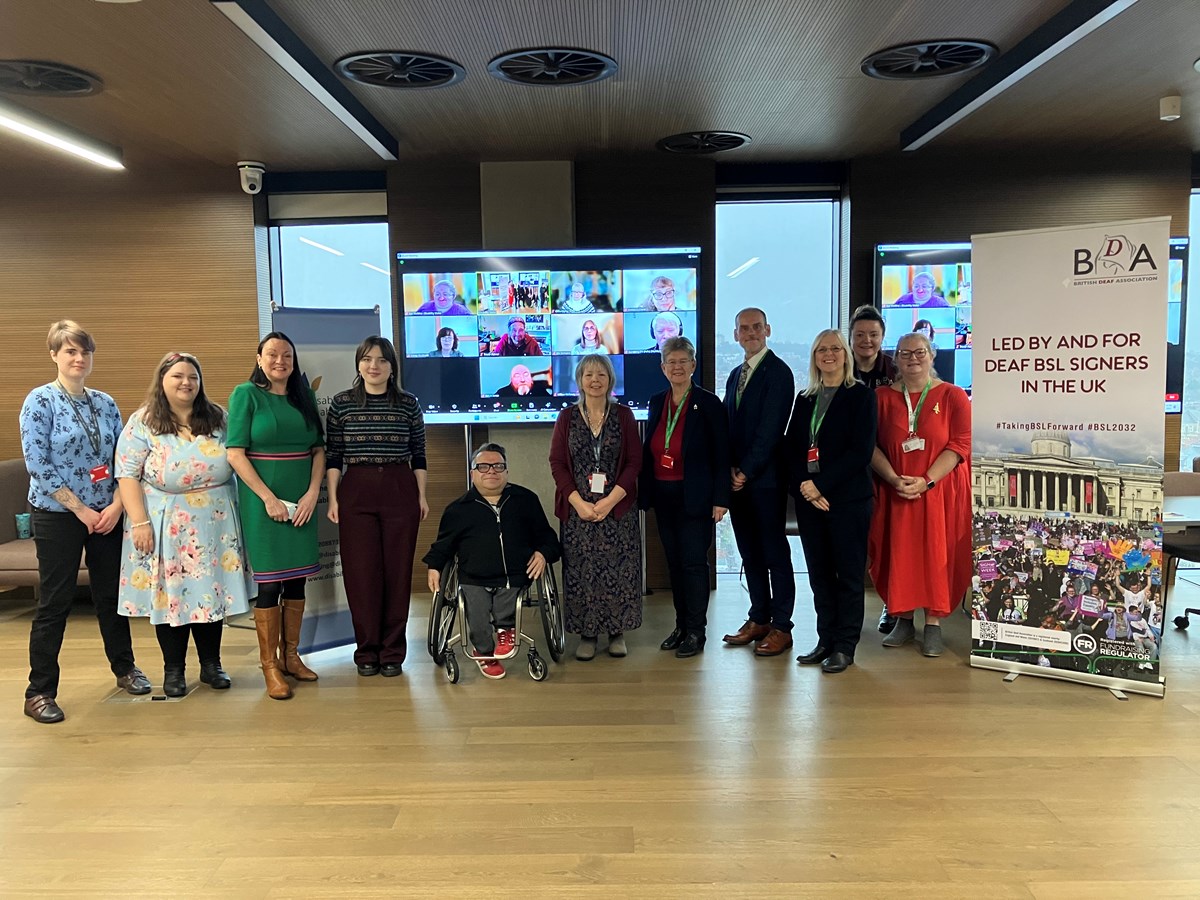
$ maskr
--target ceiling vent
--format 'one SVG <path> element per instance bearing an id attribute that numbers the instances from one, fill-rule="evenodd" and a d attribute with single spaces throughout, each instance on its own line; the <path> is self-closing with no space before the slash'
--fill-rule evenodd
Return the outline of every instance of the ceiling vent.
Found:
<path id="1" fill-rule="evenodd" d="M 744 134 L 725 131 L 697 131 L 676 134 L 661 139 L 655 144 L 658 149 L 672 153 L 688 155 L 706 155 L 735 149 L 749 143 L 752 139 Z"/>
<path id="2" fill-rule="evenodd" d="M 31 60 L 0 60 L 0 91 L 12 94 L 43 96 L 85 96 L 99 93 L 103 88 L 103 81 L 99 76 L 71 66 L 54 62 Z"/>
<path id="3" fill-rule="evenodd" d="M 524 85 L 548 86 L 585 84 L 602 80 L 616 73 L 618 66 L 615 60 L 601 53 L 586 50 L 558 48 L 543 48 L 511 52 L 496 57 L 489 62 L 488 69 L 493 76 L 501 80 Z"/>
<path id="4" fill-rule="evenodd" d="M 378 51 L 351 55 L 335 62 L 335 69 L 339 75 L 348 80 L 367 85 L 398 89 L 411 89 L 441 87 L 455 84 L 465 79 L 466 69 L 454 61 L 436 56 L 402 51 Z"/>
<path id="5" fill-rule="evenodd" d="M 992 60 L 998 52 L 995 46 L 987 42 L 970 40 L 941 40 L 935 41 L 914 42 L 890 47 L 869 55 L 861 63 L 861 71 L 870 77 L 888 80 L 921 79 L 962 73 L 981 66 Z"/>

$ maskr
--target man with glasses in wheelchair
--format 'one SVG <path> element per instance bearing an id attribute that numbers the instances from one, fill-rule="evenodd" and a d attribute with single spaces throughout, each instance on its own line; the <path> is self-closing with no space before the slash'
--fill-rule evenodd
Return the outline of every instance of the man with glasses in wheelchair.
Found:
<path id="1" fill-rule="evenodd" d="M 458 581 L 464 599 L 470 637 L 481 673 L 489 679 L 504 678 L 505 667 L 491 655 L 504 656 L 512 651 L 515 640 L 516 605 L 522 590 L 541 577 L 547 567 L 560 557 L 560 543 L 549 523 L 537 495 L 525 487 L 508 483 L 505 449 L 496 443 L 486 443 L 472 456 L 471 477 L 473 487 L 447 507 L 441 518 L 437 539 L 422 560 L 428 565 L 428 588 L 436 594 L 441 587 L 441 571 L 457 557 Z M 492 633 L 491 619 L 495 622 L 496 636 Z"/>

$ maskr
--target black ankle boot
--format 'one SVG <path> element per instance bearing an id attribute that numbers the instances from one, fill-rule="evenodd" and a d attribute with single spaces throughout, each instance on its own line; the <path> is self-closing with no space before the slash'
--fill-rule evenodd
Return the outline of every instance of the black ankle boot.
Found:
<path id="1" fill-rule="evenodd" d="M 166 665 L 164 669 L 163 690 L 165 695 L 169 697 L 184 697 L 187 693 L 187 686 L 184 665 Z"/>
<path id="2" fill-rule="evenodd" d="M 219 659 L 213 661 L 201 662 L 200 681 L 209 685 L 212 689 L 223 690 L 231 687 L 231 680 L 222 667 Z"/>

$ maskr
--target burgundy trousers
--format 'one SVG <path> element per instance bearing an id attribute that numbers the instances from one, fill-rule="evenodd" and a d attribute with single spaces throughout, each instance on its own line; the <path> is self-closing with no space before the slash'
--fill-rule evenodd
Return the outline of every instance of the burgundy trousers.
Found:
<path id="1" fill-rule="evenodd" d="M 412 567 L 419 524 L 418 492 L 414 473 L 406 463 L 382 466 L 350 465 L 340 482 L 338 493 L 340 550 L 344 583 L 356 638 L 355 664 L 404 663 L 407 654 L 406 629 L 410 608 Z"/>

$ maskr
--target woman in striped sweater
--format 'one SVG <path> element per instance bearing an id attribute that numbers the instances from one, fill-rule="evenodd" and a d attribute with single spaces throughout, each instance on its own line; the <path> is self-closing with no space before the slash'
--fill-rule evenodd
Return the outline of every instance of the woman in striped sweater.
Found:
<path id="1" fill-rule="evenodd" d="M 406 656 L 406 629 L 410 603 L 412 566 L 419 523 L 427 516 L 425 436 L 423 417 L 418 399 L 397 386 L 398 359 L 390 341 L 374 335 L 359 345 L 355 356 L 357 375 L 350 389 L 335 395 L 326 416 L 328 496 L 328 518 L 338 524 L 344 583 L 356 637 L 355 661 L 360 675 L 400 676 Z"/>

